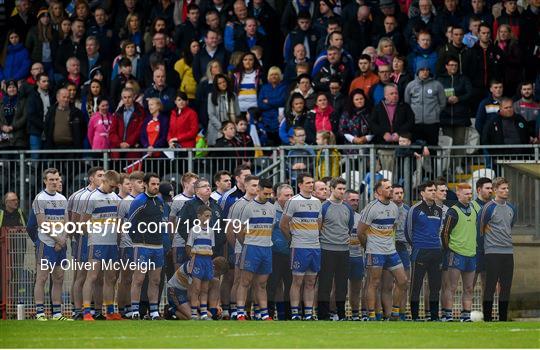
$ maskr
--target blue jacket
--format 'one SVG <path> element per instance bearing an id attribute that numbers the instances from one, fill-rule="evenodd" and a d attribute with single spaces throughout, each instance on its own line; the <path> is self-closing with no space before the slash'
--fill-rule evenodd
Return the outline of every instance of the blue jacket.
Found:
<path id="1" fill-rule="evenodd" d="M 475 123 L 475 127 L 481 136 L 482 135 L 484 127 L 490 119 L 497 117 L 499 109 L 500 102 L 498 100 L 494 99 L 492 95 L 490 95 L 479 103 L 476 115 Z"/>
<path id="2" fill-rule="evenodd" d="M 286 106 L 285 105 L 287 94 L 287 85 L 283 82 L 274 87 L 269 83 L 263 85 L 258 94 L 258 106 L 262 112 L 262 122 L 267 132 L 277 132 L 279 128 L 278 113 L 278 108 Z"/>
<path id="3" fill-rule="evenodd" d="M 413 249 L 441 249 L 441 242 L 439 234 L 441 225 L 442 209 L 434 203 L 431 207 L 425 201 L 422 201 L 412 206 L 407 215 L 404 232 L 407 240 Z"/>
<path id="4" fill-rule="evenodd" d="M 8 45 L 3 69 L 0 67 L 0 80 L 21 80 L 27 77 L 29 73 L 31 63 L 28 50 L 24 47 L 22 43 L 15 45 Z"/>
<path id="5" fill-rule="evenodd" d="M 433 47 L 433 46 L 428 49 L 422 49 L 417 43 L 416 46 L 412 50 L 412 51 L 407 58 L 407 64 L 409 73 L 414 77 L 418 70 L 419 65 L 427 64 L 433 75 L 436 71 L 436 65 L 439 56 Z"/>
<path id="6" fill-rule="evenodd" d="M 280 221 L 283 214 L 283 210 L 280 205 L 276 201 L 275 205 L 276 213 L 274 220 L 274 224 L 272 234 L 272 251 L 281 254 L 289 256 L 290 254 L 289 242 L 284 236 L 279 226 Z"/>
<path id="7" fill-rule="evenodd" d="M 150 196 L 144 192 L 140 194 L 132 201 L 128 214 L 130 225 L 129 234 L 133 242 L 134 246 L 140 245 L 144 246 L 159 247 L 163 246 L 163 236 L 162 231 L 165 227 L 159 227 L 159 223 L 164 222 L 164 216 L 165 204 L 161 198 L 157 196 Z M 153 223 L 158 224 L 158 230 L 154 230 L 154 228 L 148 223 Z"/>

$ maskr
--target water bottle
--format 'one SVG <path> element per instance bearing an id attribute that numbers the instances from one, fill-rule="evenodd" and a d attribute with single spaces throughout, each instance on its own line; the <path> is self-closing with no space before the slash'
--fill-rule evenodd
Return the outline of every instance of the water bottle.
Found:
<path id="1" fill-rule="evenodd" d="M 17 305 L 17 320 L 24 320 L 25 318 L 25 305 L 21 302 L 20 301 Z"/>

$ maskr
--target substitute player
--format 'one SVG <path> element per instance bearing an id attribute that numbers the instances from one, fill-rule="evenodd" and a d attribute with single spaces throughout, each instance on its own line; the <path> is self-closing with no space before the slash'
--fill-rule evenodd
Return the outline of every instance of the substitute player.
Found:
<path id="1" fill-rule="evenodd" d="M 301 320 L 300 309 L 300 293 L 303 286 L 304 320 L 315 320 L 313 313 L 316 279 L 320 270 L 321 254 L 319 238 L 319 230 L 321 223 L 321 201 L 312 195 L 314 180 L 310 174 L 300 173 L 297 178 L 300 193 L 294 196 L 286 203 L 280 224 L 281 231 L 291 243 L 291 267 L 293 278 L 290 292 L 291 314 L 291 320 Z"/>
<path id="2" fill-rule="evenodd" d="M 472 306 L 473 283 L 476 267 L 476 233 L 477 217 L 480 209 L 477 203 L 472 200 L 472 186 L 463 182 L 457 185 L 457 191 L 458 203 L 452 206 L 448 211 L 443 224 L 442 237 L 442 244 L 448 251 L 447 258 L 448 274 L 448 286 L 442 298 L 442 302 L 443 314 L 442 321 L 453 321 L 452 311 L 455 292 L 458 285 L 458 281 L 461 275 L 463 288 L 461 318 L 461 322 L 471 322 L 470 314 Z"/>
<path id="3" fill-rule="evenodd" d="M 240 282 L 237 291 L 236 297 L 238 314 L 237 320 L 242 321 L 246 320 L 245 309 L 248 292 L 253 284 L 254 297 L 259 307 L 260 316 L 262 320 L 272 320 L 268 313 L 267 294 L 266 288 L 269 275 L 272 271 L 272 232 L 275 214 L 275 210 L 274 205 L 268 201 L 272 196 L 272 183 L 266 179 L 262 179 L 258 181 L 258 192 L 256 196 L 253 200 L 246 202 L 240 214 L 239 219 L 243 226 L 236 236 L 243 245 L 239 263 L 240 273 Z M 252 182 L 247 182 L 247 190 L 249 191 Z M 247 222 L 247 226 L 243 224 Z"/>
<path id="4" fill-rule="evenodd" d="M 66 259 L 66 245 L 67 235 L 63 233 L 55 234 L 52 230 L 52 225 L 56 224 L 58 228 L 67 222 L 67 201 L 65 197 L 57 191 L 60 175 L 57 169 L 53 168 L 49 168 L 44 171 L 42 176 L 45 187 L 35 198 L 32 204 L 32 209 L 36 216 L 38 227 L 38 239 L 36 243 L 36 259 L 37 265 L 36 280 L 34 292 L 34 296 L 36 307 L 36 320 L 43 321 L 47 321 L 44 309 L 44 288 L 47 281 L 52 273 L 52 288 L 51 292 L 52 306 L 52 320 L 58 320 L 62 321 L 66 320 L 73 321 L 62 315 L 61 311 L 62 297 L 62 288 L 64 275 L 64 271 L 60 266 L 63 259 Z"/>
<path id="5" fill-rule="evenodd" d="M 104 276 L 103 291 L 103 297 L 106 307 L 106 320 L 122 320 L 121 316 L 114 312 L 114 293 L 118 272 L 113 269 L 105 269 L 104 263 L 118 261 L 118 247 L 117 243 L 118 239 L 116 229 L 118 214 L 119 197 L 113 192 L 119 184 L 120 176 L 115 170 L 110 170 L 105 173 L 102 183 L 96 191 L 92 192 L 88 198 L 81 220 L 84 222 L 91 220 L 91 224 L 87 231 L 88 237 L 88 261 L 92 264 L 92 268 L 87 274 L 85 282 L 83 286 L 83 320 L 88 321 L 95 321 L 90 312 L 92 296 L 99 273 L 103 271 Z"/>
<path id="6" fill-rule="evenodd" d="M 391 272 L 395 280 L 395 290 L 393 296 L 393 305 L 391 315 L 391 320 L 398 320 L 400 309 L 399 305 L 408 281 L 403 265 L 397 252 L 395 246 L 394 238 L 395 234 L 395 222 L 398 216 L 398 209 L 395 203 L 391 202 L 392 194 L 392 186 L 390 181 L 386 179 L 382 179 L 374 186 L 375 194 L 377 199 L 369 203 L 363 211 L 358 228 L 358 232 L 361 242 L 366 248 L 366 264 L 368 273 L 367 294 L 368 312 L 369 320 L 375 320 L 376 293 L 380 284 L 383 268 Z"/>

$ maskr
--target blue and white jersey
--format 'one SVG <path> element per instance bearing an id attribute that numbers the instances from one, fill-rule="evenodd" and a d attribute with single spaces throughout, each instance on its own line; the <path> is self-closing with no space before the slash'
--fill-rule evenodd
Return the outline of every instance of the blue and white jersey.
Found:
<path id="1" fill-rule="evenodd" d="M 135 197 L 129 194 L 120 201 L 118 208 L 118 218 L 123 222 L 128 222 L 128 214 L 131 203 Z M 132 247 L 134 245 L 127 231 L 126 233 L 120 232 L 121 237 L 120 238 L 120 242 L 119 247 L 122 248 Z"/>
<path id="2" fill-rule="evenodd" d="M 79 202 L 81 196 L 84 192 L 89 191 L 88 187 L 83 187 L 72 194 L 68 199 L 67 205 L 67 209 L 68 213 L 73 212 L 75 212 L 75 210 L 78 206 L 78 200 Z"/>
<path id="3" fill-rule="evenodd" d="M 272 247 L 272 232 L 274 223 L 275 211 L 275 206 L 268 201 L 264 203 L 261 203 L 254 199 L 254 200 L 248 202 L 243 208 L 239 218 L 242 224 L 248 220 L 248 226 L 245 233 L 244 244 L 256 246 L 268 247 Z"/>
<path id="4" fill-rule="evenodd" d="M 112 223 L 116 223 L 118 218 L 118 210 L 119 198 L 116 193 L 106 193 L 98 188 L 96 191 L 92 192 L 88 198 L 85 207 L 85 214 L 91 215 L 91 220 L 92 224 L 90 230 L 89 229 L 88 245 L 117 245 L 117 233 L 115 229 L 118 226 Z"/>
<path id="5" fill-rule="evenodd" d="M 212 247 L 215 245 L 215 240 L 214 229 L 206 230 L 205 224 L 201 224 L 201 226 L 194 226 L 189 233 L 188 239 L 185 245 L 191 246 L 191 254 L 211 256 L 213 253 Z"/>
<path id="6" fill-rule="evenodd" d="M 230 208 L 227 218 L 231 220 L 229 225 L 233 225 L 234 221 L 240 221 L 241 219 L 241 214 L 244 208 L 250 201 L 251 200 L 249 200 L 243 196 L 234 202 Z M 234 253 L 239 255 L 242 251 L 242 244 L 237 240 L 236 239 Z"/>
<path id="7" fill-rule="evenodd" d="M 360 214 L 355 212 L 354 215 L 354 225 L 352 231 L 351 229 L 351 234 L 349 242 L 349 256 L 352 257 L 362 257 L 363 255 L 363 249 L 360 243 L 360 241 L 358 237 L 357 230 L 358 226 L 361 216 Z"/>
<path id="8" fill-rule="evenodd" d="M 44 215 L 44 221 L 51 223 L 64 223 L 67 212 L 67 199 L 61 194 L 57 192 L 53 194 L 47 192 L 43 189 L 35 198 L 32 204 L 32 209 L 35 215 L 37 216 L 41 214 Z M 42 228 L 38 226 L 38 237 L 41 242 L 53 248 L 56 242 L 48 233 L 43 232 Z"/>
<path id="9" fill-rule="evenodd" d="M 181 193 L 173 197 L 169 216 L 169 220 L 175 217 L 174 226 L 175 229 L 177 225 L 177 222 L 182 219 L 179 216 L 181 210 L 186 202 L 194 198 L 195 196 L 189 197 L 182 193 Z M 185 241 L 178 232 L 175 231 L 172 243 L 172 247 L 185 247 Z M 189 223 L 190 227 L 194 223 Z"/>
<path id="10" fill-rule="evenodd" d="M 78 201 L 74 203 L 73 213 L 74 212 L 75 212 L 82 216 L 85 212 L 88 197 L 96 190 L 92 190 L 87 187 L 86 189 L 87 190 L 82 192 L 80 196 Z"/>

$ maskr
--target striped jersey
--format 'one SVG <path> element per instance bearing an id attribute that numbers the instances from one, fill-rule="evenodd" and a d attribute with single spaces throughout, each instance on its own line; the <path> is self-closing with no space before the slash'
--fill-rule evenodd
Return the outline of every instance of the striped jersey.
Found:
<path id="1" fill-rule="evenodd" d="M 224 194 L 222 194 L 217 191 L 214 191 L 212 192 L 210 197 L 214 199 L 217 202 L 219 202 L 223 195 Z"/>
<path id="2" fill-rule="evenodd" d="M 366 253 L 371 254 L 392 254 L 396 252 L 394 237 L 395 235 L 395 223 L 399 213 L 397 205 L 391 201 L 387 205 L 377 199 L 370 202 L 362 212 L 360 220 L 363 223 L 369 226 L 367 230 L 367 236 Z"/>
<path id="3" fill-rule="evenodd" d="M 115 229 L 117 226 L 112 224 L 118 221 L 118 210 L 119 198 L 116 193 L 106 193 L 98 188 L 90 194 L 87 200 L 84 213 L 91 215 L 91 222 L 100 224 L 91 225 L 89 232 L 88 245 L 117 245 L 117 233 Z"/>
<path id="4" fill-rule="evenodd" d="M 244 240 L 244 244 L 266 247 L 272 247 L 272 233 L 275 214 L 275 208 L 273 204 L 268 201 L 264 203 L 261 203 L 255 200 L 247 202 L 242 211 L 240 217 L 242 223 L 249 221 Z"/>
<path id="5" fill-rule="evenodd" d="M 407 218 L 407 214 L 410 209 L 410 207 L 405 204 L 400 205 L 402 206 L 398 206 L 398 216 L 396 220 L 396 241 L 405 242 L 406 242 L 405 231 L 405 223 Z"/>
<path id="6" fill-rule="evenodd" d="M 319 235 L 319 219 L 321 219 L 321 202 L 313 196 L 307 198 L 298 193 L 286 202 L 283 214 L 291 218 L 290 227 L 292 237 L 291 248 L 320 248 Z"/>
<path id="7" fill-rule="evenodd" d="M 123 222 L 128 222 L 128 214 L 130 206 L 135 197 L 129 194 L 120 201 L 118 208 L 118 218 Z M 121 238 L 120 236 L 120 241 L 119 248 L 133 247 L 133 243 L 128 233 L 120 232 Z"/>
<path id="8" fill-rule="evenodd" d="M 184 262 L 178 269 L 167 283 L 168 287 L 170 287 L 175 288 L 181 290 L 187 290 L 189 286 L 191 283 L 191 278 L 189 275 L 188 270 L 188 266 L 189 262 Z"/>
<path id="9" fill-rule="evenodd" d="M 73 211 L 81 215 L 85 212 L 85 209 L 87 202 L 88 197 L 96 190 L 90 190 L 87 186 L 87 190 L 81 193 L 77 202 L 74 203 L 74 206 Z"/>
<path id="10" fill-rule="evenodd" d="M 201 226 L 196 226 L 192 227 L 189 233 L 188 238 L 186 245 L 191 246 L 191 254 L 204 255 L 211 256 L 213 253 L 212 247 L 215 245 L 215 239 L 214 230 L 211 229 L 207 230 L 206 224 L 201 224 Z"/>
<path id="11" fill-rule="evenodd" d="M 82 194 L 88 191 L 90 191 L 88 187 L 83 187 L 75 192 L 68 198 L 67 203 L 67 209 L 68 213 L 72 212 L 76 212 L 76 209 L 78 206 L 79 201 Z"/>
<path id="12" fill-rule="evenodd" d="M 351 234 L 349 242 L 349 256 L 352 257 L 362 257 L 363 255 L 362 247 L 360 243 L 360 241 L 357 234 L 357 229 L 360 219 L 361 215 L 360 214 L 355 212 L 354 215 L 354 226 L 352 230 L 351 229 Z"/>
<path id="13" fill-rule="evenodd" d="M 238 94 L 238 101 L 241 112 L 246 112 L 249 108 L 258 106 L 257 101 L 257 85 L 256 87 L 257 79 L 257 73 L 254 69 L 254 71 L 250 73 L 244 73 L 241 81 L 239 85 Z"/>
<path id="14" fill-rule="evenodd" d="M 176 229 L 177 223 L 181 219 L 179 216 L 181 210 L 186 202 L 194 198 L 194 196 L 190 197 L 187 196 L 181 193 L 173 197 L 169 217 L 169 219 L 173 217 L 175 218 L 174 226 Z M 172 247 L 185 247 L 185 241 L 178 232 L 175 232 L 172 243 Z"/>
<path id="15" fill-rule="evenodd" d="M 67 199 L 61 194 L 57 192 L 53 194 L 47 192 L 43 189 L 35 198 L 32 204 L 32 209 L 35 215 L 43 214 L 46 222 L 56 222 L 65 223 L 65 216 L 67 212 Z M 48 234 L 43 232 L 41 228 L 38 225 L 38 237 L 41 242 L 50 247 L 54 247 L 56 241 Z"/>
<path id="16" fill-rule="evenodd" d="M 240 221 L 241 214 L 244 208 L 250 201 L 244 196 L 242 196 L 231 206 L 228 215 L 228 219 L 230 219 L 229 225 L 234 225 L 232 224 L 236 221 Z M 234 252 L 239 255 L 242 251 L 242 244 L 237 240 L 236 240 Z"/>

